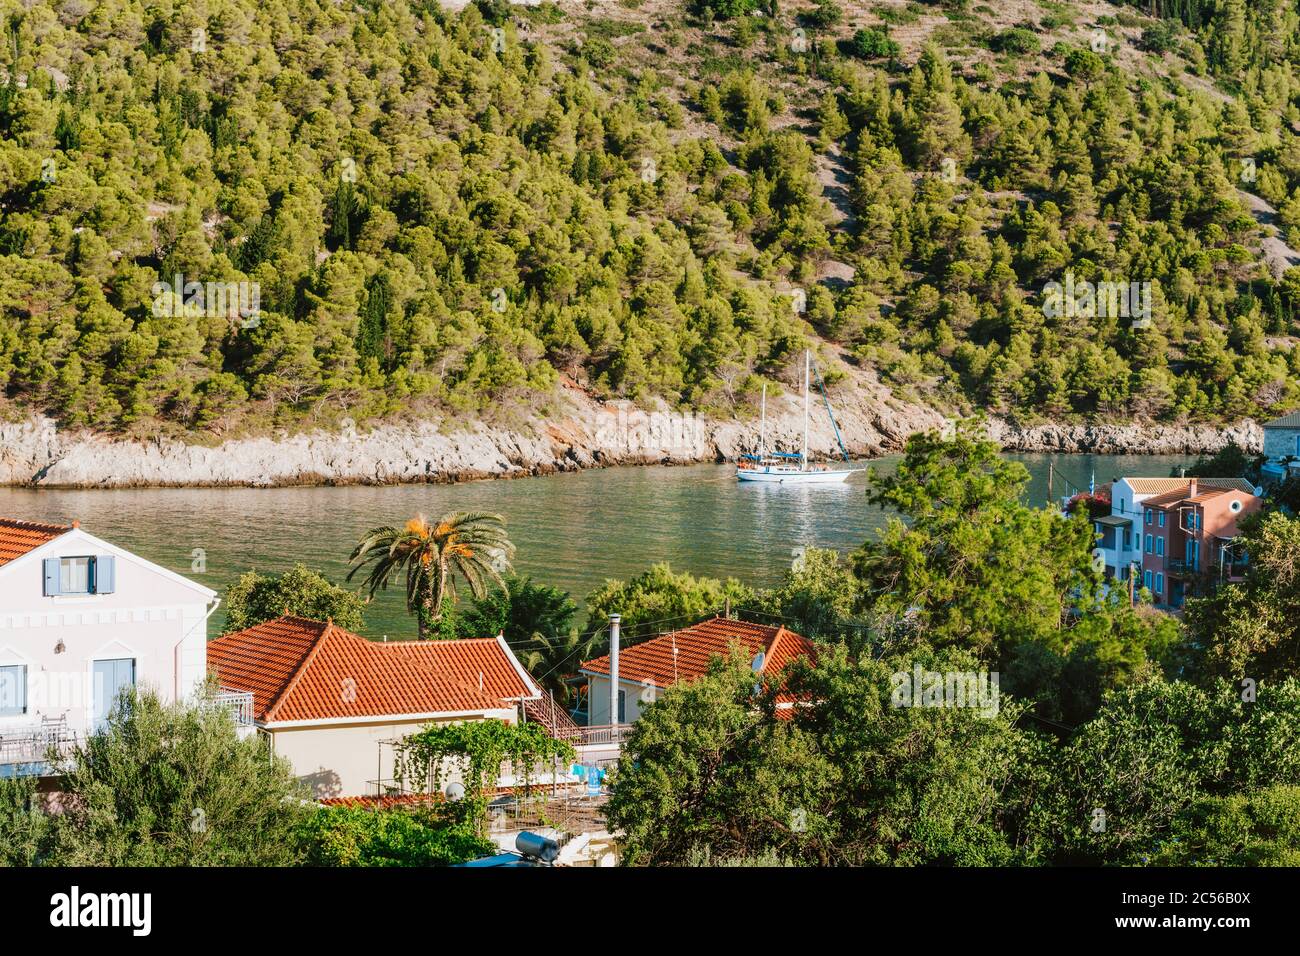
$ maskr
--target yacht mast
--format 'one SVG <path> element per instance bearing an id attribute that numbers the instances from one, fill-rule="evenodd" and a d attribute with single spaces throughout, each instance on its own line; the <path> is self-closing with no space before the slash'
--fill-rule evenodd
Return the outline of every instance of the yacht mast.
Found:
<path id="1" fill-rule="evenodd" d="M 809 412 L 809 383 L 810 361 L 810 350 L 805 349 L 804 400 L 804 419 L 803 442 L 801 454 L 801 466 L 806 468 L 808 460 Z"/>
<path id="2" fill-rule="evenodd" d="M 761 460 L 766 455 L 765 444 L 766 396 L 766 382 L 764 381 L 762 387 L 761 412 L 760 437 L 758 451 L 758 455 Z"/>

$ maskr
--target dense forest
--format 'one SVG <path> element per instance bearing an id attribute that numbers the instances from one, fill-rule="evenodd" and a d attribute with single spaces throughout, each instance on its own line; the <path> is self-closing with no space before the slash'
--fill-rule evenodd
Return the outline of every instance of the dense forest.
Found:
<path id="1" fill-rule="evenodd" d="M 1023 419 L 1218 420 L 1275 414 L 1300 401 L 1300 275 L 1277 250 L 1300 244 L 1300 14 L 1283 0 L 1159 0 L 1121 5 L 1038 2 L 777 5 L 776 0 L 620 0 L 620 4 L 519 7 L 483 0 L 454 12 L 431 0 L 362 3 L 133 0 L 0 3 L 0 410 L 9 419 L 40 410 L 70 427 L 199 438 L 428 414 L 498 417 L 548 411 L 563 380 L 602 398 L 656 399 L 718 415 L 753 415 L 761 383 L 789 380 L 793 355 L 812 342 L 829 361 L 854 363 L 904 397 L 960 414 L 977 407 Z M 1072 291 L 1089 282 L 1142 290 L 1122 312 Z"/>

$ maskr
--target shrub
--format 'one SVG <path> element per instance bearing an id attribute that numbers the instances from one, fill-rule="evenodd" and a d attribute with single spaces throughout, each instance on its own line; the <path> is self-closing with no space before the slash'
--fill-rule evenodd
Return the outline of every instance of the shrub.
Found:
<path id="1" fill-rule="evenodd" d="M 858 29 L 848 42 L 846 51 L 851 55 L 861 59 L 868 59 L 891 58 L 898 56 L 900 49 L 898 43 L 889 38 L 887 34 L 883 29 L 875 28 Z"/>
<path id="2" fill-rule="evenodd" d="M 1001 32 L 995 36 L 991 45 L 995 51 L 1014 55 L 1021 55 L 1037 52 L 1041 46 L 1039 39 L 1031 30 L 1021 27 L 1017 27 Z"/>
<path id="3" fill-rule="evenodd" d="M 617 56 L 617 51 L 611 42 L 604 38 L 588 36 L 584 41 L 579 49 L 579 53 L 593 68 L 602 69 L 612 64 Z"/>
<path id="4" fill-rule="evenodd" d="M 401 808 L 382 810 L 365 807 L 334 806 L 318 809 L 301 822 L 297 835 L 305 849 L 305 864 L 313 866 L 439 866 L 456 864 L 495 853 L 493 842 L 477 835 L 472 826 L 459 819 L 451 806 L 445 807 Z"/>

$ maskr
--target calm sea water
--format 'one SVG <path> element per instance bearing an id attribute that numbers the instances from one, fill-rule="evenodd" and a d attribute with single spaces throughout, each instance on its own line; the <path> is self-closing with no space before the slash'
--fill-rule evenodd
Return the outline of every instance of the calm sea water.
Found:
<path id="1" fill-rule="evenodd" d="M 80 521 L 86 530 L 220 591 L 248 568 L 277 573 L 299 561 L 342 583 L 352 547 L 368 528 L 401 523 L 420 510 L 431 516 L 455 510 L 488 510 L 504 514 L 517 549 L 516 568 L 538 580 L 568 590 L 579 603 L 607 578 L 627 578 L 662 560 L 677 569 L 717 577 L 733 576 L 757 586 L 772 584 L 790 563 L 793 549 L 802 546 L 833 547 L 847 552 L 884 525 L 888 513 L 867 504 L 865 474 L 839 486 L 780 486 L 735 482 L 733 465 L 699 465 L 681 467 L 626 467 L 534 478 L 461 484 L 339 488 L 72 490 L 0 488 L 0 515 L 39 521 Z M 1068 492 L 1060 476 L 1085 489 L 1092 473 L 1099 484 L 1122 474 L 1164 476 L 1195 459 L 1185 456 L 1009 455 L 1025 464 L 1032 475 L 1025 497 L 1036 505 L 1046 501 L 1049 459 L 1056 466 L 1056 495 Z M 400 586 L 379 596 L 367 610 L 367 636 L 400 639 L 415 632 Z M 205 552 L 206 572 L 193 572 L 194 549 Z M 881 471 L 893 470 L 897 456 L 870 462 Z"/>

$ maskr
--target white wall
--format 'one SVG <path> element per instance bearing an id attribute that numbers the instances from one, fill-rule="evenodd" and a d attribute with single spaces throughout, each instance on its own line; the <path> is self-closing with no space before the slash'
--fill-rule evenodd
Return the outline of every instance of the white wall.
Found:
<path id="1" fill-rule="evenodd" d="M 608 676 L 588 676 L 588 688 L 589 726 L 610 725 L 610 680 Z M 624 710 L 625 722 L 632 723 L 639 719 L 641 713 L 655 698 L 661 692 L 655 686 L 619 679 L 620 689 L 624 694 Z"/>
<path id="2" fill-rule="evenodd" d="M 274 752 L 288 759 L 297 778 L 306 785 L 312 798 L 374 795 L 372 780 L 391 780 L 394 776 L 395 748 L 385 743 L 413 734 L 430 725 L 458 722 L 451 718 L 444 720 L 419 719 L 378 723 L 349 723 L 268 729 Z M 513 712 L 503 711 L 498 716 L 514 722 Z"/>
<path id="3" fill-rule="evenodd" d="M 166 702 L 188 695 L 206 675 L 206 619 L 212 592 L 75 529 L 0 568 L 0 665 L 21 664 L 27 667 L 27 714 L 0 718 L 0 730 L 38 723 L 42 717 L 65 717 L 71 730 L 90 730 L 98 694 L 93 677 L 93 662 L 98 659 L 134 658 L 137 686 L 154 688 Z M 109 594 L 44 596 L 43 591 L 43 558 L 111 554 L 115 557 L 115 590 Z"/>

